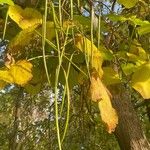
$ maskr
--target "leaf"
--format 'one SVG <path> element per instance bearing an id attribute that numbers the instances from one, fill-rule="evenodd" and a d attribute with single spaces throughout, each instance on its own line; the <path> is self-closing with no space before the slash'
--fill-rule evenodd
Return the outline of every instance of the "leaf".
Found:
<path id="1" fill-rule="evenodd" d="M 0 80 L 0 90 L 4 88 L 7 84 L 8 83 L 2 80 Z"/>
<path id="2" fill-rule="evenodd" d="M 111 60 L 115 57 L 113 57 L 113 52 L 105 47 L 106 46 L 101 45 L 100 48 L 99 48 L 103 59 L 106 60 L 110 61 Z"/>
<path id="3" fill-rule="evenodd" d="M 42 83 L 38 83 L 34 85 L 30 84 L 25 85 L 25 87 L 24 87 L 26 91 L 27 92 L 32 95 L 36 95 L 37 94 L 40 92 L 42 87 Z"/>
<path id="4" fill-rule="evenodd" d="M 138 66 L 132 63 L 128 63 L 126 64 L 121 64 L 121 67 L 122 69 L 125 74 L 125 75 L 129 75 L 133 73 L 137 70 Z"/>
<path id="5" fill-rule="evenodd" d="M 139 69 L 133 74 L 131 82 L 132 87 L 141 94 L 144 99 L 149 99 L 150 97 L 150 63 L 146 63 L 139 67 Z"/>
<path id="6" fill-rule="evenodd" d="M 58 24 L 55 25 L 53 21 L 47 21 L 46 24 L 46 38 L 50 41 L 52 41 L 56 36 L 55 27 L 57 29 L 61 29 L 60 25 Z M 72 22 L 68 21 L 64 21 L 63 24 L 62 29 L 65 29 L 63 30 L 67 29 L 68 25 L 70 29 L 72 27 L 74 26 Z M 42 28 L 41 26 L 38 30 L 42 35 Z"/>
<path id="7" fill-rule="evenodd" d="M 111 103 L 110 98 L 105 98 L 98 102 L 98 107 L 99 107 L 102 120 L 106 125 L 108 133 L 110 133 L 114 132 L 116 127 L 118 123 L 118 118 L 116 110 L 113 108 Z"/>
<path id="8" fill-rule="evenodd" d="M 115 110 L 112 106 L 111 101 L 110 99 L 111 95 L 107 89 L 102 82 L 99 76 L 97 71 L 96 70 L 92 70 L 91 75 L 91 79 L 90 90 L 91 100 L 95 102 L 98 102 L 99 110 L 100 108 L 101 117 L 103 121 L 106 125 L 107 126 L 107 130 L 110 134 L 111 133 L 115 130 L 116 126 L 118 123 L 118 118 L 117 114 Z"/>
<path id="9" fill-rule="evenodd" d="M 29 62 L 25 60 L 20 60 L 22 61 L 19 61 L 15 64 L 11 65 L 9 69 L 7 68 L 6 68 L 2 70 L 0 70 L 0 80 L 4 81 L 8 83 L 16 83 L 16 84 L 24 86 L 22 85 L 26 84 L 30 79 L 31 81 L 32 75 L 31 71 L 32 67 L 32 64 Z"/>
<path id="10" fill-rule="evenodd" d="M 10 42 L 8 46 L 8 50 L 10 51 L 7 51 L 13 55 L 17 54 L 22 51 L 23 51 L 24 47 L 28 45 L 33 38 L 34 36 L 34 28 L 31 27 L 31 28 L 26 29 L 19 32 Z"/>
<path id="11" fill-rule="evenodd" d="M 8 13 L 8 14 L 12 20 L 13 20 L 18 24 L 20 28 L 25 29 L 32 27 L 32 28 L 34 27 L 35 28 L 40 24 L 42 24 L 42 17 L 41 13 L 36 10 L 37 9 L 30 8 L 26 8 L 23 10 L 20 6 L 16 5 L 12 6 L 9 6 Z"/>
<path id="12" fill-rule="evenodd" d="M 150 25 L 149 21 L 143 20 L 142 20 L 138 18 L 134 15 L 130 17 L 126 17 L 121 15 L 109 14 L 110 15 L 106 15 L 110 20 L 115 21 L 119 21 L 123 22 L 128 21 L 132 22 L 135 26 L 139 25 L 140 26 L 145 26 Z"/>
<path id="13" fill-rule="evenodd" d="M 88 57 L 89 57 L 91 65 L 91 68 L 95 68 L 98 72 L 100 76 L 101 78 L 103 74 L 103 71 L 101 67 L 103 62 L 102 54 L 101 53 L 95 45 L 93 44 L 92 43 L 90 40 L 80 34 L 77 34 L 75 40 L 75 46 Z"/>
<path id="14" fill-rule="evenodd" d="M 38 94 L 42 88 L 42 86 L 44 83 L 45 82 L 47 81 L 47 78 L 46 81 L 45 80 L 44 76 L 45 78 L 45 70 L 39 66 L 37 66 L 32 69 L 33 78 L 29 81 L 30 82 L 26 84 L 24 88 L 25 88 L 25 89 L 29 94 L 34 95 Z"/>
<path id="15" fill-rule="evenodd" d="M 107 15 L 110 20 L 115 21 L 119 21 L 124 22 L 128 20 L 127 18 L 121 15 L 110 14 L 108 15 Z"/>
<path id="16" fill-rule="evenodd" d="M 139 35 L 143 35 L 149 33 L 150 33 L 150 23 L 148 24 L 147 24 L 137 28 L 138 33 Z"/>
<path id="17" fill-rule="evenodd" d="M 7 68 L 4 70 L 0 70 L 0 80 L 10 83 L 13 83 L 14 81 L 12 76 Z"/>
<path id="18" fill-rule="evenodd" d="M 103 67 L 104 74 L 103 75 L 102 80 L 104 81 L 105 85 L 110 85 L 120 83 L 121 81 L 119 77 L 119 74 L 114 70 L 110 67 Z"/>
<path id="19" fill-rule="evenodd" d="M 146 52 L 142 47 L 140 43 L 139 44 L 137 40 L 135 40 L 131 42 L 133 43 L 131 44 L 129 52 L 126 53 L 126 54 L 128 57 L 128 61 L 130 61 L 136 64 L 137 65 L 145 63 L 148 59 L 149 57 L 147 52 L 146 54 Z"/>
<path id="20" fill-rule="evenodd" d="M 73 21 L 75 24 L 77 28 L 79 28 L 84 29 L 82 28 L 86 29 L 90 29 L 91 26 L 90 19 L 89 17 L 85 17 L 80 15 L 75 15 L 74 17 L 74 21 Z"/>
<path id="21" fill-rule="evenodd" d="M 52 41 L 53 37 L 54 39 L 56 35 L 55 34 L 55 26 L 53 21 L 47 21 L 46 24 L 46 38 L 50 41 Z M 41 34 L 42 36 L 42 28 L 41 26 L 38 30 Z"/>
<path id="22" fill-rule="evenodd" d="M 2 3 L 10 5 L 14 5 L 14 2 L 11 0 L 0 0 L 0 4 L 4 4 Z"/>
<path id="23" fill-rule="evenodd" d="M 79 83 L 77 82 L 78 80 L 77 76 L 78 78 L 78 72 L 71 66 L 69 71 L 68 82 L 70 88 L 72 88 L 76 85 Z M 66 79 L 65 78 L 63 69 L 61 68 L 59 76 L 59 82 L 64 85 L 66 84 Z M 62 64 L 62 65 L 66 72 L 67 72 L 68 68 L 68 64 L 66 61 L 66 64 Z"/>
<path id="24" fill-rule="evenodd" d="M 31 72 L 32 66 L 33 65 L 29 62 L 25 60 L 20 60 L 22 61 L 18 61 L 15 65 L 11 66 L 10 70 L 9 71 L 10 73 L 13 77 L 13 82 L 19 85 L 23 85 L 25 84 L 33 78 L 31 77 L 33 77 Z"/>
<path id="25" fill-rule="evenodd" d="M 118 3 L 123 5 L 127 8 L 131 8 L 135 6 L 138 1 L 139 0 L 117 0 Z"/>
<path id="26" fill-rule="evenodd" d="M 100 58 L 101 56 L 101 54 L 97 47 L 93 44 L 92 43 L 90 40 L 80 34 L 77 34 L 75 40 L 75 46 L 81 51 L 87 55 L 89 55 L 90 58 L 92 54 L 95 55 L 99 56 Z"/>
<path id="27" fill-rule="evenodd" d="M 134 16 L 129 17 L 128 20 L 133 22 L 135 26 L 140 25 L 138 26 L 150 25 L 149 21 L 142 20 L 138 18 L 134 15 Z"/>

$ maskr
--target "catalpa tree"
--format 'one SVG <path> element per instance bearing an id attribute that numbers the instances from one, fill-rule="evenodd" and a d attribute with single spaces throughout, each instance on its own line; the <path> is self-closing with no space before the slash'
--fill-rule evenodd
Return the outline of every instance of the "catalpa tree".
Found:
<path id="1" fill-rule="evenodd" d="M 42 109 L 46 111 L 49 115 L 45 114 L 47 122 L 41 121 L 47 126 L 53 122 L 53 117 L 55 122 L 50 132 L 56 131 L 55 137 L 57 142 L 46 149 L 62 149 L 69 133 L 69 126 L 73 115 L 80 113 L 79 118 L 86 114 L 98 129 L 98 124 L 104 125 L 108 133 L 114 133 L 119 143 L 120 149 L 131 149 L 135 150 L 150 149 L 149 144 L 144 134 L 136 111 L 133 105 L 140 101 L 147 110 L 146 114 L 149 115 L 150 83 L 150 63 L 149 61 L 150 39 L 149 35 L 150 31 L 150 9 L 148 0 L 132 0 L 128 1 L 124 0 L 105 1 L 85 0 L 72 0 L 68 1 L 62 0 L 46 1 L 30 0 L 26 1 L 18 0 L 14 1 L 10 0 L 5 1 L 0 0 L 1 15 L 0 16 L 0 27 L 1 43 L 5 42 L 1 53 L 2 57 L 0 73 L 0 88 L 6 93 L 12 89 L 18 88 L 20 93 L 28 99 L 41 94 L 44 88 L 49 96 L 52 94 L 52 97 Z M 27 148 L 25 134 L 22 139 L 19 134 L 27 125 L 23 126 L 24 121 L 20 121 L 22 113 L 15 113 L 11 116 L 15 116 L 10 143 L 10 149 L 21 149 L 21 147 Z M 15 106 L 17 112 L 28 112 L 24 109 L 22 100 L 18 100 Z M 41 139 L 41 135 L 36 136 L 44 143 L 37 148 L 42 149 L 45 143 L 50 143 Z M 46 134 L 47 128 L 42 126 L 41 131 Z M 99 110 L 100 116 L 95 115 L 94 110 Z M 82 106 L 77 110 L 76 104 Z M 36 111 L 38 106 L 34 106 Z M 40 129 L 38 125 L 36 129 Z M 59 121 L 64 119 L 65 121 Z M 102 121 L 96 121 L 97 119 Z"/>

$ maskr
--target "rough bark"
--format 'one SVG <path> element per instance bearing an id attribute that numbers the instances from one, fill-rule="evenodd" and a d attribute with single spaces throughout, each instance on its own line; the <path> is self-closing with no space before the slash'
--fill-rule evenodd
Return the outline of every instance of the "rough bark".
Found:
<path id="1" fill-rule="evenodd" d="M 118 140 L 121 150 L 149 150 L 150 148 L 150 146 L 142 130 L 139 118 L 138 117 L 131 102 L 131 98 L 128 89 L 125 88 L 125 86 L 117 85 L 115 87 L 111 87 L 111 89 L 110 90 L 113 96 L 113 98 L 112 102 L 114 106 L 115 109 L 117 110 L 119 118 L 119 123 L 115 132 L 115 134 Z"/>

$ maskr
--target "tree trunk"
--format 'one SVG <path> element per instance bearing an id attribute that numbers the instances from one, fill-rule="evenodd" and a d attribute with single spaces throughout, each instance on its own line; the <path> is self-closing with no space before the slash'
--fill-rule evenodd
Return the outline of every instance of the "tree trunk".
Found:
<path id="1" fill-rule="evenodd" d="M 131 102 L 131 99 L 129 91 L 125 86 L 121 85 L 116 85 L 115 87 L 111 87 L 111 89 L 110 90 L 113 96 L 113 100 L 112 101 L 113 105 L 116 110 L 118 114 L 119 119 L 119 123 L 116 129 L 115 134 L 118 140 L 121 150 L 150 150 L 150 146 L 142 130 L 140 123 L 140 121 L 137 115 Z"/>

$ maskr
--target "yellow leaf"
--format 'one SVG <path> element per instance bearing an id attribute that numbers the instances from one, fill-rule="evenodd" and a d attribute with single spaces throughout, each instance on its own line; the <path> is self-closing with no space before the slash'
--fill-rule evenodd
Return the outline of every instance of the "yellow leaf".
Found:
<path id="1" fill-rule="evenodd" d="M 37 9 L 30 8 L 26 8 L 23 10 L 20 6 L 16 5 L 12 6 L 9 6 L 8 15 L 9 13 L 10 18 L 16 22 L 19 26 L 20 27 L 23 29 L 29 28 L 32 27 L 36 28 L 39 24 L 42 24 L 42 17 L 41 13 L 36 10 Z"/>
<path id="2" fill-rule="evenodd" d="M 90 90 L 91 100 L 97 102 L 99 107 L 102 120 L 106 125 L 107 127 L 107 131 L 110 133 L 114 131 L 116 127 L 116 126 L 118 123 L 118 118 L 117 114 L 115 110 L 112 106 L 111 101 L 110 99 L 111 95 L 107 89 L 103 84 L 96 70 L 92 70 L 91 75 L 91 81 Z"/>
<path id="3" fill-rule="evenodd" d="M 134 40 L 131 45 L 129 52 L 127 54 L 129 62 L 130 61 L 132 61 L 136 63 L 138 62 L 143 63 L 148 60 L 148 56 L 149 57 L 145 50 L 143 49 L 140 43 L 137 42 L 139 41 Z"/>
<path id="4" fill-rule="evenodd" d="M 93 55 L 92 67 L 93 69 L 94 67 L 99 74 L 100 79 L 103 75 L 102 64 L 103 63 L 102 58 L 98 55 L 96 55 L 96 52 L 94 56 Z"/>
<path id="5" fill-rule="evenodd" d="M 92 42 L 88 39 L 80 34 L 77 34 L 75 40 L 75 44 L 78 49 L 91 57 L 93 55 L 91 54 L 96 55 L 100 57 L 101 57 L 101 53 L 100 52 L 94 44 L 92 44 Z"/>
<path id="6" fill-rule="evenodd" d="M 28 82 L 30 79 L 31 81 L 32 75 L 32 71 L 31 73 L 32 66 L 33 65 L 29 62 L 25 60 L 21 60 L 19 61 L 15 64 L 11 65 L 9 69 L 7 68 L 6 68 L 2 70 L 0 70 L 0 80 L 4 81 L 8 83 L 15 83 L 19 85 L 23 85 L 22 86 Z"/>
<path id="7" fill-rule="evenodd" d="M 99 107 L 102 120 L 106 125 L 108 133 L 113 133 L 111 132 L 115 131 L 115 129 L 118 123 L 118 117 L 116 111 L 112 106 L 110 99 L 111 98 L 105 98 L 98 102 L 98 107 Z"/>
<path id="8" fill-rule="evenodd" d="M 0 90 L 4 88 L 7 84 L 8 83 L 2 80 L 0 80 Z"/>
<path id="9" fill-rule="evenodd" d="M 58 24 L 55 25 L 53 21 L 47 21 L 46 24 L 46 38 L 50 41 L 52 41 L 56 36 L 55 29 L 61 29 L 61 26 Z M 70 21 L 64 21 L 62 27 L 63 29 L 67 29 L 67 27 L 71 27 L 69 28 L 73 27 L 73 23 Z M 37 30 L 42 34 L 42 27 Z"/>
<path id="10" fill-rule="evenodd" d="M 10 83 L 13 83 L 13 78 L 9 72 L 9 70 L 7 69 L 3 70 L 0 70 L 0 80 Z"/>
<path id="11" fill-rule="evenodd" d="M 136 71 L 135 72 L 132 77 L 131 84 L 133 88 L 141 94 L 144 99 L 149 99 L 150 97 L 150 63 L 146 63 L 139 67 L 140 68 Z"/>
<path id="12" fill-rule="evenodd" d="M 75 39 L 75 44 L 77 48 L 88 56 L 90 60 L 91 66 L 91 68 L 95 68 L 99 74 L 100 77 L 102 77 L 103 73 L 103 71 L 101 67 L 103 62 L 102 54 L 101 53 L 95 45 L 93 44 L 92 43 L 90 40 L 83 36 L 79 34 L 78 33 Z"/>
<path id="13" fill-rule="evenodd" d="M 9 71 L 10 73 L 13 77 L 13 82 L 19 85 L 23 85 L 25 84 L 33 78 L 31 77 L 33 77 L 31 72 L 32 66 L 33 65 L 29 62 L 25 60 L 20 60 L 22 61 L 18 61 L 15 65 L 12 65 Z"/>

